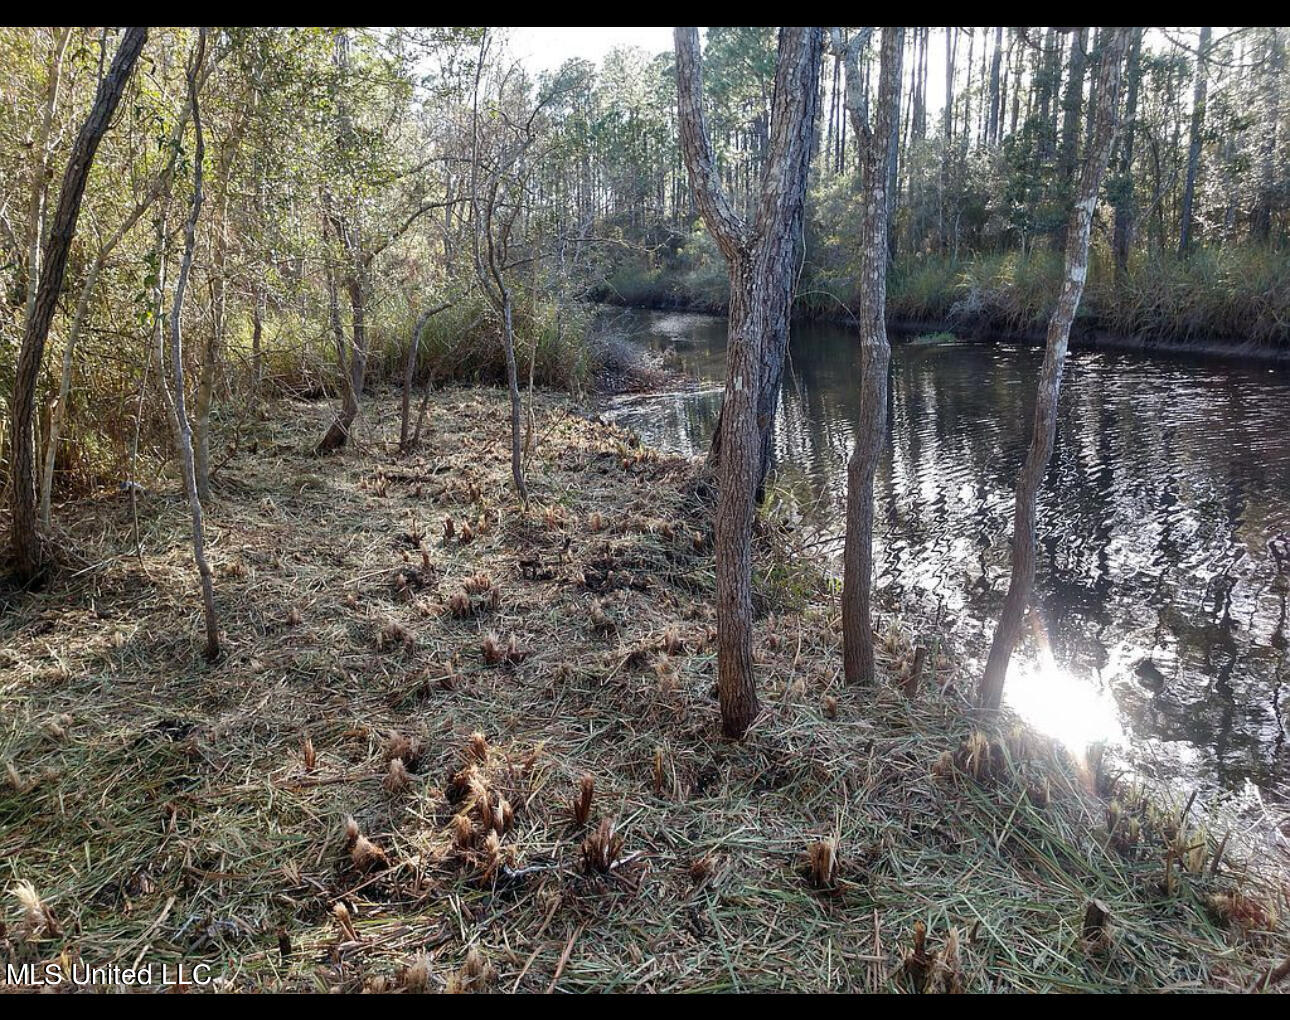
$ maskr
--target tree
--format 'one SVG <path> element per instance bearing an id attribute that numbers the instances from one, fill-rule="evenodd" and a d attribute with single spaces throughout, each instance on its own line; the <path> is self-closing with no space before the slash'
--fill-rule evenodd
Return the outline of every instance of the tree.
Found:
<path id="1" fill-rule="evenodd" d="M 46 339 L 61 291 L 71 245 L 75 235 L 83 194 L 98 146 L 107 130 L 147 36 L 147 28 L 127 28 L 110 69 L 98 87 L 94 104 L 78 135 L 66 169 L 40 275 L 40 284 L 26 322 L 14 384 L 13 405 L 11 542 L 16 575 L 28 582 L 39 574 L 44 563 L 38 529 L 33 430 L 37 380 L 42 364 Z"/>
<path id="2" fill-rule="evenodd" d="M 1213 28 L 1202 26 L 1196 56 L 1194 90 L 1185 186 L 1183 195 L 1179 239 L 1179 256 L 1184 257 L 1189 253 L 1192 239 L 1193 208 L 1201 149 L 1207 99 L 1208 81 L 1206 62 Z"/>
<path id="3" fill-rule="evenodd" d="M 163 383 L 162 388 L 175 424 L 176 438 L 192 521 L 192 537 L 194 556 L 199 572 L 206 632 L 205 657 L 212 662 L 220 656 L 219 628 L 214 603 L 212 571 L 205 555 L 205 539 L 192 428 L 187 415 L 182 344 L 182 318 L 185 295 L 193 262 L 197 224 L 203 201 L 203 166 L 205 149 L 198 94 L 201 68 L 205 57 L 206 29 L 201 27 L 197 46 L 188 75 L 190 108 L 195 134 L 195 147 L 193 155 L 193 193 L 184 230 L 184 250 L 176 283 L 169 320 L 170 356 L 174 391 L 172 396 Z"/>
<path id="4" fill-rule="evenodd" d="M 1128 270 L 1128 261 L 1134 226 L 1135 207 L 1133 174 L 1134 147 L 1139 93 L 1142 76 L 1141 54 L 1143 29 L 1135 26 L 1131 31 L 1126 71 L 1126 98 L 1123 130 L 1119 140 L 1119 154 L 1118 173 L 1114 182 L 1111 196 L 1115 212 L 1112 247 L 1118 279 L 1123 279 Z"/>
<path id="5" fill-rule="evenodd" d="M 875 124 L 871 127 L 858 95 L 857 45 L 847 46 L 847 107 L 860 148 L 862 167 L 863 208 L 861 224 L 860 330 L 861 352 L 860 413 L 854 450 L 849 460 L 842 607 L 842 623 L 845 677 L 850 684 L 874 681 L 874 658 L 870 612 L 872 573 L 873 478 L 886 433 L 889 349 L 885 320 L 889 170 L 895 154 L 891 128 L 899 116 L 903 30 L 887 27 L 882 32 L 880 81 Z"/>
<path id="6" fill-rule="evenodd" d="M 719 181 L 714 153 L 703 115 L 701 62 L 697 27 L 675 29 L 679 126 L 683 152 L 697 203 L 706 225 L 728 262 L 730 289 L 727 376 L 722 413 L 716 521 L 718 684 L 724 732 L 732 738 L 742 737 L 759 710 L 752 664 L 752 529 L 760 470 L 761 428 L 759 400 L 777 321 L 775 317 L 792 272 L 793 228 L 804 200 L 807 164 L 814 134 L 823 46 L 821 28 L 785 28 L 780 30 L 768 153 L 752 227 L 736 212 Z"/>
<path id="7" fill-rule="evenodd" d="M 1044 361 L 1038 385 L 1031 442 L 1016 489 L 1011 579 L 979 690 L 980 706 L 996 710 L 1000 705 L 1007 668 L 1033 588 L 1035 569 L 1035 517 L 1038 488 L 1049 463 L 1055 438 L 1059 393 L 1071 326 L 1083 292 L 1087 274 L 1090 233 L 1100 182 L 1108 161 L 1115 132 L 1119 84 L 1129 30 L 1118 28 L 1110 30 L 1100 56 L 1096 88 L 1095 134 L 1088 141 L 1067 234 L 1063 282 L 1056 307 L 1049 322 Z"/>

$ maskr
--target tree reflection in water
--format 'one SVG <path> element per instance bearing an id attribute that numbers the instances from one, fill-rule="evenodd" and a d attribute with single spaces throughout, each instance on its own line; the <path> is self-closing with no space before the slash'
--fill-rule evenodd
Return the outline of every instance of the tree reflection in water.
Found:
<path id="1" fill-rule="evenodd" d="M 1077 350 L 1070 357 L 1054 456 L 1040 497 L 1037 613 L 1051 646 L 1028 639 L 1009 676 L 1008 699 L 1018 711 L 1075 746 L 1094 739 L 1124 740 L 1135 764 L 1147 774 L 1239 792 L 1251 780 L 1269 797 L 1290 800 L 1290 753 L 1285 744 L 1286 603 L 1290 577 L 1290 445 L 1284 416 L 1290 405 L 1290 370 Z M 893 347 L 888 447 L 875 482 L 877 589 L 892 605 L 913 598 L 939 609 L 957 645 L 981 657 L 1006 586 L 1013 486 L 1023 454 L 1042 351 L 1025 346 L 897 340 Z M 778 470 L 803 477 L 841 522 L 847 454 L 858 409 L 857 339 L 845 326 L 796 324 L 791 349 L 791 371 L 777 416 L 775 446 Z M 726 322 L 719 317 L 653 312 L 613 312 L 614 324 L 657 353 L 670 348 L 698 389 L 615 400 L 605 415 L 635 429 L 648 442 L 689 456 L 704 453 L 720 402 Z"/>

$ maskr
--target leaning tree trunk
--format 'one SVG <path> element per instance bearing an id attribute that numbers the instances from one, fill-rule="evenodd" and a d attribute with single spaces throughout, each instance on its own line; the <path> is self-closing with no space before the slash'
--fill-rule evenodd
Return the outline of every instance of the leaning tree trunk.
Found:
<path id="1" fill-rule="evenodd" d="M 1045 356 L 1037 391 L 1032 438 L 1016 491 L 1011 580 L 979 690 L 979 702 L 984 709 L 999 708 L 1007 669 L 1031 595 L 1035 573 L 1035 520 L 1038 489 L 1050 459 L 1055 436 L 1060 386 L 1071 326 L 1083 292 L 1087 271 L 1091 224 L 1101 178 L 1108 161 L 1115 129 L 1119 82 L 1129 30 L 1113 28 L 1100 58 L 1096 97 L 1095 136 L 1088 141 L 1075 204 L 1068 229 L 1064 279 L 1058 302 L 1049 324 Z"/>
<path id="2" fill-rule="evenodd" d="M 88 314 L 90 301 L 100 275 L 111 253 L 164 190 L 174 169 L 178 147 L 187 118 L 186 112 L 178 121 L 172 135 L 172 155 L 145 196 L 138 202 L 109 239 L 99 249 L 83 283 L 64 347 L 58 395 L 51 418 L 46 444 L 45 462 L 40 482 L 40 520 L 42 528 L 48 528 L 51 518 L 52 485 L 62 428 L 65 421 L 74 368 L 75 354 L 81 331 Z"/>
<path id="3" fill-rule="evenodd" d="M 885 27 L 881 47 L 881 74 L 876 122 L 871 130 L 864 111 L 849 103 L 854 133 L 860 141 L 863 166 L 863 204 L 860 288 L 861 366 L 860 415 L 854 451 L 849 461 L 842 608 L 844 674 L 848 683 L 872 683 L 875 671 L 870 604 L 873 564 L 872 553 L 873 479 L 887 429 L 887 381 L 890 350 L 885 325 L 885 295 L 887 260 L 889 166 L 895 155 L 890 128 L 899 115 L 903 30 Z M 859 72 L 854 59 L 848 60 L 848 77 Z"/>
<path id="4" fill-rule="evenodd" d="M 219 628 L 214 605 L 212 572 L 206 557 L 202 507 L 198 491 L 198 479 L 191 426 L 185 405 L 185 383 L 182 348 L 182 315 L 185 292 L 194 254 L 196 226 L 202 203 L 204 143 L 198 100 L 197 80 L 205 49 L 205 28 L 200 30 L 198 47 L 189 76 L 189 96 L 195 133 L 194 168 L 194 189 L 189 215 L 185 224 L 185 246 L 176 285 L 169 322 L 171 362 L 174 392 L 167 400 L 173 402 L 173 416 L 187 495 L 191 511 L 193 551 L 200 577 L 206 632 L 205 657 L 212 662 L 220 656 Z"/>
<path id="5" fill-rule="evenodd" d="M 127 28 L 108 73 L 99 85 L 93 106 L 78 135 L 65 172 L 34 305 L 27 319 L 14 380 L 12 404 L 12 528 L 11 539 L 15 572 L 22 581 L 34 580 L 42 568 L 41 540 L 38 530 L 33 435 L 36 389 L 47 336 L 62 286 L 70 247 L 74 237 L 85 185 L 98 147 L 105 134 L 147 35 L 147 28 Z"/>
<path id="6" fill-rule="evenodd" d="M 407 452 L 415 443 L 411 427 L 411 398 L 419 351 L 420 339 L 431 318 L 438 313 L 450 307 L 450 303 L 444 303 L 434 308 L 423 311 L 418 318 L 413 330 L 405 365 L 402 396 L 399 452 Z"/>
<path id="7" fill-rule="evenodd" d="M 799 225 L 818 102 L 818 86 L 822 57 L 821 28 L 784 28 L 780 35 L 768 156 L 754 222 L 750 229 L 735 211 L 721 185 L 702 109 L 702 77 L 697 28 L 676 28 L 675 33 L 679 124 L 682 148 L 696 202 L 708 228 L 728 261 L 731 291 L 727 353 L 727 375 L 718 452 L 718 504 L 715 518 L 718 652 L 718 688 L 724 731 L 728 737 L 741 738 L 759 712 L 752 658 L 752 532 L 766 421 L 759 421 L 760 406 L 781 341 L 774 333 L 787 314 L 795 223 Z"/>

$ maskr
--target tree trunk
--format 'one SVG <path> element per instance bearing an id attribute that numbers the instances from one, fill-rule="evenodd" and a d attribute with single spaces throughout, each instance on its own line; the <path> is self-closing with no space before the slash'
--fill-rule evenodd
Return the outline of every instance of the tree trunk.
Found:
<path id="1" fill-rule="evenodd" d="M 1271 27 L 1264 30 L 1268 33 L 1267 52 L 1260 75 L 1262 115 L 1265 121 L 1259 148 L 1259 173 L 1258 198 L 1252 215 L 1252 234 L 1257 241 L 1267 243 L 1271 237 L 1272 212 L 1276 189 L 1276 148 L 1282 109 L 1281 98 L 1285 60 L 1285 44 L 1281 28 Z"/>
<path id="2" fill-rule="evenodd" d="M 1000 705 L 1008 665 L 1031 596 L 1035 571 L 1035 515 L 1038 489 L 1048 465 L 1055 436 L 1060 386 L 1071 326 L 1083 292 L 1087 271 L 1090 231 L 1101 178 L 1108 161 L 1115 128 L 1118 87 L 1129 30 L 1118 28 L 1109 30 L 1098 69 L 1096 135 L 1088 140 L 1075 204 L 1068 232 L 1063 283 L 1056 308 L 1049 323 L 1044 361 L 1037 392 L 1031 442 L 1017 486 L 1010 584 L 979 689 L 980 706 L 996 710 Z"/>
<path id="3" fill-rule="evenodd" d="M 352 338 L 347 363 L 342 355 L 340 366 L 342 381 L 342 408 L 316 447 L 316 453 L 326 453 L 343 447 L 348 443 L 353 425 L 357 418 L 364 386 L 368 351 L 365 314 L 366 306 L 366 269 L 359 245 L 356 227 L 351 226 L 345 218 L 331 210 L 329 201 L 328 216 L 335 234 L 341 240 L 346 258 L 344 285 L 350 301 Z M 333 280 L 331 292 L 333 329 L 339 331 L 339 313 Z M 337 332 L 338 347 L 343 345 L 342 333 Z"/>
<path id="4" fill-rule="evenodd" d="M 1003 27 L 997 27 L 989 77 L 989 100 L 986 138 L 987 144 L 997 144 L 999 140 L 999 127 L 1001 111 L 1001 64 L 1003 53 Z"/>
<path id="5" fill-rule="evenodd" d="M 172 136 L 172 155 L 145 196 L 138 202 L 110 238 L 99 249 L 83 283 L 64 347 L 58 396 L 51 419 L 46 445 L 45 463 L 40 482 L 40 520 L 42 528 L 48 528 L 51 518 L 52 481 L 57 459 L 57 450 L 66 416 L 74 367 L 75 353 L 94 289 L 110 254 L 160 195 L 168 183 L 175 164 L 175 156 L 187 119 L 186 112 L 177 123 Z"/>
<path id="6" fill-rule="evenodd" d="M 529 496 L 523 472 L 521 432 L 521 414 L 522 410 L 515 350 L 512 297 L 509 289 L 503 286 L 501 290 L 503 306 L 504 340 L 511 414 L 511 458 L 513 481 L 517 492 L 524 506 L 528 506 Z"/>
<path id="7" fill-rule="evenodd" d="M 252 392 L 255 397 L 259 397 L 263 379 L 263 356 L 262 347 L 263 321 L 266 302 L 266 290 L 262 283 L 257 282 L 253 285 L 252 306 L 253 329 L 252 336 Z"/>
<path id="8" fill-rule="evenodd" d="M 182 348 L 182 315 L 185 292 L 194 254 L 196 226 L 202 203 L 204 143 L 198 101 L 197 76 L 204 56 L 206 29 L 199 29 L 199 44 L 189 76 L 189 96 L 196 138 L 194 156 L 194 188 L 190 212 L 185 225 L 185 248 L 177 279 L 170 318 L 170 350 L 174 392 L 168 399 L 173 402 L 173 417 L 192 520 L 192 536 L 194 556 L 200 576 L 206 632 L 205 657 L 212 662 L 220 656 L 218 621 L 214 605 L 212 572 L 206 558 L 202 508 L 198 490 L 198 478 L 193 446 L 193 436 L 185 405 L 185 385 Z"/>
<path id="9" fill-rule="evenodd" d="M 406 360 L 402 392 L 400 438 L 400 452 L 408 452 L 410 439 L 410 415 L 411 395 L 418 357 L 420 337 L 433 312 L 427 309 L 418 317 L 412 333 Z"/>
<path id="10" fill-rule="evenodd" d="M 1212 31 L 1211 27 L 1202 27 L 1195 65 L 1195 78 L 1187 169 L 1182 204 L 1178 255 L 1183 258 L 1188 254 L 1191 246 L 1194 197 L 1201 150 L 1207 92 L 1207 71 L 1205 65 Z"/>
<path id="11" fill-rule="evenodd" d="M 890 350 L 885 327 L 885 299 L 888 221 L 888 168 L 895 158 L 889 129 L 899 112 L 903 31 L 897 28 L 885 28 L 881 45 L 881 74 L 875 124 L 872 131 L 858 108 L 850 110 L 855 135 L 860 139 L 863 167 L 863 209 L 861 230 L 860 307 L 861 352 L 860 413 L 855 446 L 848 464 L 847 518 L 844 551 L 844 579 L 842 599 L 842 623 L 845 677 L 848 683 L 872 683 L 875 673 L 870 606 L 872 570 L 873 479 L 887 429 L 887 381 Z"/>
<path id="12" fill-rule="evenodd" d="M 108 127 L 147 35 L 147 28 L 128 28 L 125 33 L 109 71 L 100 84 L 92 108 L 79 133 L 66 168 L 36 297 L 26 321 L 14 382 L 12 411 L 12 504 L 11 541 L 16 575 L 24 582 L 36 578 L 42 567 L 41 539 L 38 531 L 33 434 L 36 390 L 46 339 L 63 283 L 69 251 L 75 234 L 84 189 L 98 146 Z"/>
<path id="13" fill-rule="evenodd" d="M 799 224 L 818 103 L 818 84 L 823 54 L 821 28 L 781 28 L 767 159 L 752 229 L 737 215 L 720 185 L 702 108 L 702 77 L 697 28 L 675 29 L 679 127 L 682 147 L 697 203 L 709 230 L 728 261 L 731 293 L 727 353 L 727 376 L 720 428 L 716 536 L 718 684 L 724 733 L 740 739 L 759 711 L 752 659 L 752 529 L 767 415 L 760 412 L 766 377 L 787 340 L 776 335 L 788 309 L 795 224 Z"/>
<path id="14" fill-rule="evenodd" d="M 1112 245 L 1117 279 L 1123 280 L 1127 272 L 1129 256 L 1133 238 L 1133 228 L 1135 212 L 1134 185 L 1132 174 L 1139 88 L 1141 80 L 1141 51 L 1143 28 L 1132 28 L 1126 71 L 1126 101 L 1117 180 L 1114 197 L 1115 214 Z"/>
<path id="15" fill-rule="evenodd" d="M 1081 114 L 1082 110 L 1087 38 L 1087 29 L 1081 29 L 1072 34 L 1069 74 L 1062 100 L 1062 126 L 1057 161 L 1057 184 L 1065 204 L 1071 200 L 1070 190 L 1075 184 Z M 1068 214 L 1063 217 L 1054 236 L 1058 250 L 1064 250 L 1069 219 Z"/>
<path id="16" fill-rule="evenodd" d="M 33 146 L 36 158 L 29 201 L 25 240 L 26 244 L 26 318 L 30 319 L 33 315 L 40 279 L 42 245 L 48 187 L 50 146 L 49 139 L 61 85 L 63 61 L 71 32 L 71 28 L 60 28 L 55 36 L 48 70 L 45 102 Z"/>

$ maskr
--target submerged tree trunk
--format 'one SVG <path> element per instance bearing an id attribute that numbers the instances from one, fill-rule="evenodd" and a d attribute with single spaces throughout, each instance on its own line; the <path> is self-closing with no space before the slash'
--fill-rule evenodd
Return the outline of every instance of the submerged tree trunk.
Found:
<path id="1" fill-rule="evenodd" d="M 1184 257 L 1189 253 L 1192 239 L 1193 210 L 1207 98 L 1207 70 L 1205 65 L 1212 32 L 1211 27 L 1201 27 L 1195 67 L 1195 78 L 1187 168 L 1183 196 L 1179 240 L 1179 256 Z"/>
<path id="2" fill-rule="evenodd" d="M 78 135 L 65 172 L 36 296 L 26 321 L 14 381 L 12 403 L 11 540 L 15 571 L 21 581 L 33 580 L 40 572 L 43 560 L 38 524 L 33 429 L 37 386 L 46 339 L 62 287 L 70 248 L 74 237 L 85 185 L 98 147 L 109 126 L 147 35 L 147 28 L 127 28 L 110 69 L 98 87 L 93 106 Z"/>
<path id="3" fill-rule="evenodd" d="M 205 657 L 211 661 L 218 659 L 220 652 L 218 622 L 214 606 L 212 571 L 206 558 L 202 506 L 198 491 L 198 477 L 193 445 L 193 436 L 185 405 L 185 383 L 182 349 L 182 315 L 185 292 L 194 254 L 196 226 L 202 203 L 204 143 L 198 101 L 197 76 L 204 56 L 206 31 L 200 30 L 198 47 L 189 76 L 189 96 L 195 133 L 194 170 L 194 187 L 189 216 L 185 224 L 185 247 L 176 284 L 169 324 L 171 365 L 174 391 L 173 396 L 163 387 L 173 405 L 173 418 L 192 520 L 192 536 L 194 557 L 200 576 L 206 632 Z"/>
<path id="4" fill-rule="evenodd" d="M 1096 132 L 1088 141 L 1068 233 L 1063 284 L 1056 308 L 1049 323 L 1044 361 L 1037 392 L 1031 442 L 1016 491 L 1011 580 L 979 690 L 979 702 L 984 709 L 999 708 L 1008 665 L 1031 596 L 1035 572 L 1035 515 L 1038 490 L 1050 458 L 1055 437 L 1060 386 L 1071 326 L 1081 298 L 1087 274 L 1090 232 L 1100 181 L 1107 164 L 1115 130 L 1119 82 L 1129 30 L 1118 28 L 1107 31 L 1107 42 L 1100 56 L 1097 84 Z"/>
<path id="5" fill-rule="evenodd" d="M 762 395 L 778 358 L 782 370 L 782 342 L 776 332 L 787 313 L 795 224 L 800 224 L 810 146 L 813 140 L 823 48 L 821 28 L 783 28 L 780 33 L 770 137 L 765 172 L 751 230 L 738 215 L 721 187 L 702 109 L 702 71 L 697 28 L 679 28 L 675 30 L 678 108 L 681 143 L 696 200 L 707 226 L 728 261 L 731 290 L 727 352 L 727 376 L 720 428 L 716 533 L 718 687 L 724 731 L 728 737 L 741 738 L 759 711 L 752 657 L 752 531 L 767 415 L 760 414 Z"/>
<path id="6" fill-rule="evenodd" d="M 861 109 L 849 106 L 854 132 L 860 144 L 863 167 L 863 207 L 861 231 L 860 304 L 861 357 L 860 414 L 854 450 L 849 461 L 842 608 L 842 627 L 845 677 L 848 683 L 871 683 L 875 672 L 870 605 L 872 573 L 873 478 L 887 428 L 887 381 L 890 350 L 885 325 L 888 213 L 888 170 L 894 158 L 890 127 L 899 114 L 903 30 L 885 27 L 881 44 L 881 73 L 875 123 L 871 129 Z M 848 76 L 858 72 L 853 59 L 848 62 Z"/>

